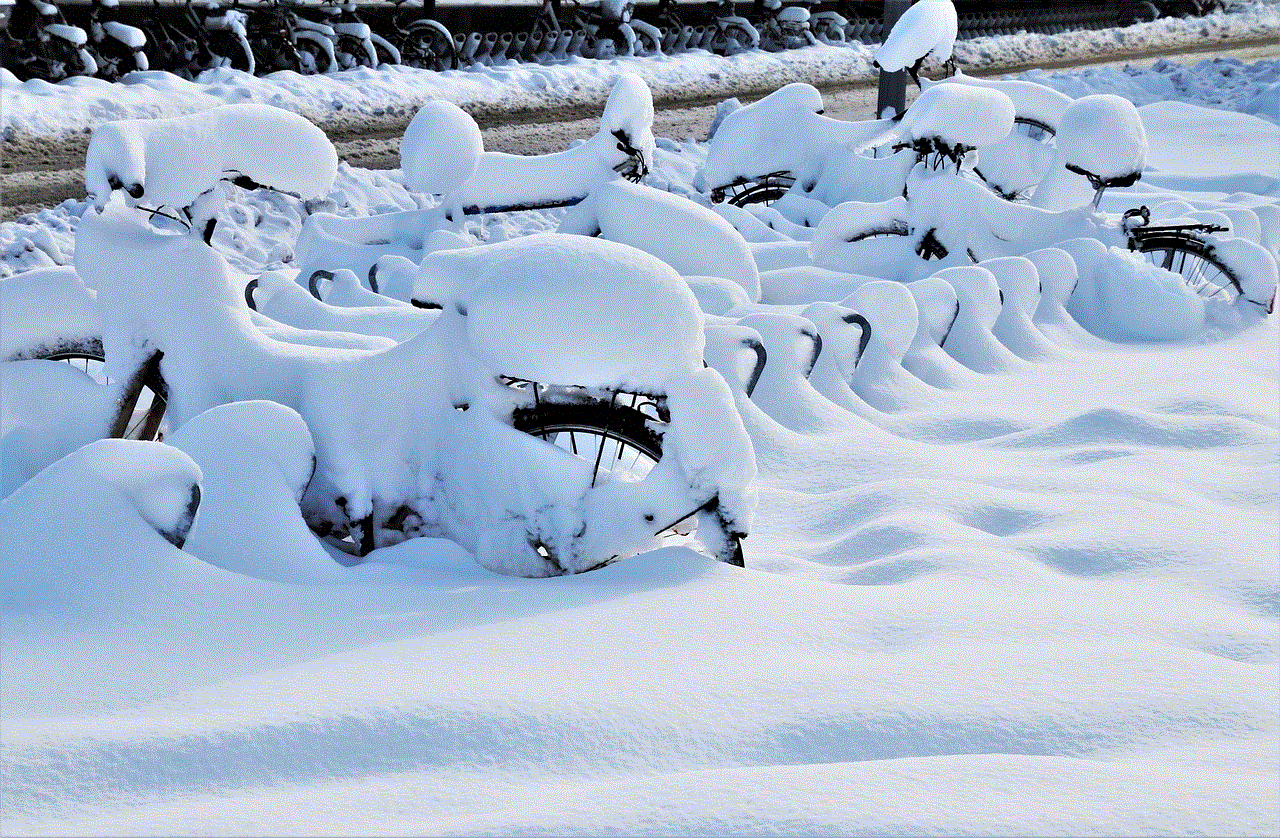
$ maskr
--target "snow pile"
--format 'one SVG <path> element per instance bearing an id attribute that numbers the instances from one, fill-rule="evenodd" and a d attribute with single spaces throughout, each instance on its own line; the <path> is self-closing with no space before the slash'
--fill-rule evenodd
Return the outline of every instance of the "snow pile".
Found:
<path id="1" fill-rule="evenodd" d="M 49 356 L 68 349 L 82 348 L 102 335 L 102 327 L 98 312 L 95 294 L 86 287 L 71 267 L 53 267 L 31 270 L 3 280 L 0 286 L 0 320 L 4 325 L 0 332 L 0 358 L 6 361 Z"/>
<path id="2" fill-rule="evenodd" d="M 582 144 L 555 154 L 528 157 L 497 152 L 481 153 L 474 174 L 444 197 L 445 206 L 483 210 L 493 207 L 534 206 L 575 201 L 585 196 L 595 187 L 616 178 L 623 168 L 638 162 L 643 171 L 652 167 L 654 143 L 652 132 L 653 104 L 651 91 L 638 75 L 627 73 L 619 76 L 606 102 L 598 133 Z"/>
<path id="3" fill-rule="evenodd" d="M 338 156 L 323 131 L 294 113 L 263 105 L 241 104 L 214 108 L 189 116 L 147 120 L 125 120 L 105 124 L 94 131 L 86 157 L 85 182 L 96 207 L 102 209 L 115 189 L 122 189 L 135 200 L 158 206 L 186 208 L 222 178 L 244 175 L 262 185 L 307 197 L 327 194 L 334 182 Z"/>
<path id="4" fill-rule="evenodd" d="M 315 468 L 314 446 L 304 421 L 296 412 L 272 402 L 248 401 L 214 407 L 184 424 L 166 442 L 189 456 L 202 470 L 201 508 L 183 550 L 210 564 L 248 576 L 287 582 L 333 582 L 341 579 L 341 568 L 322 548 L 303 520 L 299 505 Z"/>
<path id="5" fill-rule="evenodd" d="M 559 232 L 602 237 L 629 245 L 658 257 L 684 276 L 719 277 L 740 286 L 749 301 L 759 300 L 761 291 L 758 269 L 748 244 L 731 224 L 710 209 L 687 199 L 643 185 L 616 180 L 599 187 L 569 212 L 559 228 Z M 696 247 L 689 247 L 691 241 L 698 243 Z"/>
<path id="6" fill-rule="evenodd" d="M 1077 99 L 1063 113 L 1056 138 L 1058 149 L 1064 164 L 1083 170 L 1105 181 L 1140 174 L 1144 168 L 1148 146 L 1145 130 L 1137 110 L 1129 101 L 1111 94 L 1097 94 Z"/>
<path id="7" fill-rule="evenodd" d="M 911 140 L 936 139 L 951 147 L 980 148 L 998 143 L 1010 133 L 1016 113 L 1014 103 L 1001 89 L 971 85 L 934 85 L 923 91 L 905 113 L 895 134 Z"/>
<path id="8" fill-rule="evenodd" d="M 681 372 L 701 367 L 703 341 L 701 316 L 696 300 L 672 268 L 633 248 L 593 238 L 546 234 L 469 250 L 438 254 L 441 259 L 453 258 L 452 271 L 474 277 L 475 287 L 461 296 L 467 311 L 467 334 L 485 366 L 503 374 L 540 382 L 615 387 L 642 392 L 663 392 L 663 383 Z"/>
<path id="9" fill-rule="evenodd" d="M 755 102 L 726 114 L 716 127 L 710 140 L 701 178 L 708 188 L 723 186 L 741 178 L 753 178 L 767 173 L 798 170 L 833 147 L 858 145 L 887 128 L 889 123 L 854 123 L 822 116 L 823 105 L 820 92 L 808 83 L 793 83 L 784 86 Z"/>
<path id="10" fill-rule="evenodd" d="M 407 186 L 417 192 L 440 194 L 455 190 L 475 173 L 483 148 L 479 127 L 470 115 L 449 101 L 430 102 L 418 110 L 406 129 L 400 145 L 401 166 Z"/>
<path id="11" fill-rule="evenodd" d="M 1073 298 L 1072 314 L 1093 333 L 1110 340 L 1121 342 L 1167 340 L 1187 340 L 1205 328 L 1205 302 L 1177 275 L 1161 269 L 1126 251 L 1112 247 L 1110 254 L 1094 272 L 1082 277 Z"/>

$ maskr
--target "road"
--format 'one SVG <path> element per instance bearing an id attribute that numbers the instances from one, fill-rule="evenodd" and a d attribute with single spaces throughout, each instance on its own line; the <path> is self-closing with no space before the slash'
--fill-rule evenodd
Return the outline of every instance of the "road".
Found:
<path id="1" fill-rule="evenodd" d="M 5 141 L 0 169 L 0 220 L 12 220 L 22 214 L 84 196 L 83 162 L 88 136 L 78 135 L 65 140 Z M 481 127 L 485 149 L 517 154 L 544 154 L 563 149 L 574 140 L 594 134 L 598 128 L 599 106 L 566 111 L 473 113 Z M 408 119 L 398 118 L 377 124 L 355 123 L 328 128 L 340 157 L 355 166 L 376 169 L 399 168 L 399 143 Z M 1127 54 L 1102 61 L 1095 57 L 1084 60 L 1037 64 L 1046 70 L 1086 66 L 1116 66 L 1159 57 L 1192 64 L 1210 55 L 1227 56 L 1246 61 L 1280 58 L 1280 42 L 1268 41 L 1213 42 L 1201 48 Z M 706 137 L 717 99 L 656 103 L 654 134 L 675 139 Z M 877 94 L 875 85 L 862 83 L 822 90 L 827 114 L 838 119 L 866 119 L 872 115 Z M 1031 69 L 1025 66 L 993 66 L 973 75 L 994 76 Z M 768 91 L 747 88 L 735 93 L 745 103 Z"/>

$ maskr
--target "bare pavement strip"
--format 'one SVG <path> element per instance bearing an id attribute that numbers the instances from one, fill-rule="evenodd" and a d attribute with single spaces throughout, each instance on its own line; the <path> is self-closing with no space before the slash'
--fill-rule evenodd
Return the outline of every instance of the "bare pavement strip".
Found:
<path id="1" fill-rule="evenodd" d="M 12 220 L 26 213 L 85 196 L 82 165 L 89 136 L 77 134 L 58 139 L 6 140 L 0 150 L 0 220 Z M 518 154 L 542 154 L 560 150 L 576 139 L 591 135 L 596 129 L 602 101 L 576 107 L 526 111 L 494 110 L 473 113 L 482 129 L 486 149 Z M 971 75 L 986 76 L 1023 72 L 1033 66 L 1048 70 L 1089 66 L 1118 66 L 1158 57 L 1190 64 L 1213 55 L 1248 61 L 1280 57 L 1280 40 L 1256 39 L 1216 40 L 1198 45 L 1039 61 L 1032 65 L 995 65 L 966 69 Z M 333 140 L 341 158 L 356 166 L 375 169 L 399 168 L 399 142 L 410 116 L 404 114 L 373 121 L 366 119 L 322 125 Z M 678 139 L 706 136 L 717 102 L 731 96 L 751 100 L 792 79 L 781 79 L 769 89 L 750 87 L 720 91 L 713 97 L 657 101 L 654 134 Z M 874 80 L 858 79 L 847 84 L 822 87 L 828 115 L 848 119 L 869 119 L 874 109 L 876 88 Z"/>

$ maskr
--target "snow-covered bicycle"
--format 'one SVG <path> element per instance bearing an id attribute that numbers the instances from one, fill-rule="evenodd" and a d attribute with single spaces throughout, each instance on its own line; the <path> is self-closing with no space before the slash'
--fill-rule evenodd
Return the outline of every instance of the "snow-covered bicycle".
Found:
<path id="1" fill-rule="evenodd" d="M 939 99 L 905 118 L 897 130 L 898 146 L 912 150 L 917 158 L 900 196 L 877 202 L 847 202 L 826 214 L 813 237 L 812 253 L 816 264 L 906 280 L 949 265 L 970 264 L 1001 256 L 1018 255 L 1083 237 L 1143 255 L 1150 264 L 1179 275 L 1199 296 L 1232 304 L 1246 312 L 1269 314 L 1275 309 L 1276 262 L 1264 248 L 1245 238 L 1232 236 L 1229 219 L 1167 202 L 1154 213 L 1144 205 L 1115 215 L 1098 211 L 1108 188 L 1131 186 L 1140 179 L 1147 148 L 1141 121 L 1131 103 L 1112 95 L 1089 96 L 1073 102 L 1061 115 L 1053 162 L 1030 203 L 1012 201 L 992 189 L 972 166 L 971 152 L 1006 138 L 1013 125 L 1012 112 L 980 87 L 963 91 L 969 103 L 943 102 L 963 90 L 938 85 L 920 96 Z M 1091 200 L 1077 201 L 1081 179 L 1093 192 Z M 912 254 L 931 265 L 922 267 Z"/>
<path id="2" fill-rule="evenodd" d="M 494 571 L 533 576 L 585 571 L 652 547 L 672 533 L 695 538 L 714 557 L 739 566 L 751 514 L 754 455 L 726 383 L 702 362 L 703 318 L 690 291 L 671 268 L 642 252 L 604 240 L 548 234 L 436 256 L 439 270 L 464 278 L 420 332 L 402 341 L 334 346 L 329 334 L 298 329 L 273 336 L 258 325 L 244 301 L 242 285 L 205 239 L 231 177 L 302 195 L 325 194 L 336 170 L 336 155 L 319 130 L 288 113 L 260 106 L 230 106 L 190 117 L 101 127 L 91 142 L 87 171 L 98 209 L 86 215 L 77 233 L 76 273 L 93 292 L 78 292 L 96 307 L 103 356 L 121 414 L 133 415 L 135 395 L 150 381 L 159 384 L 165 414 L 175 427 L 216 404 L 264 398 L 293 408 L 305 419 L 315 442 L 317 466 L 301 507 L 313 530 L 356 555 L 420 534 L 452 538 Z M 92 348 L 92 335 L 59 335 L 51 328 L 38 338 L 47 349 Z M 200 162 L 171 153 L 196 137 L 207 139 Z M 278 144 L 254 141 L 282 135 L 291 138 L 288 160 L 266 152 Z M 51 291 L 44 305 L 60 304 Z"/>

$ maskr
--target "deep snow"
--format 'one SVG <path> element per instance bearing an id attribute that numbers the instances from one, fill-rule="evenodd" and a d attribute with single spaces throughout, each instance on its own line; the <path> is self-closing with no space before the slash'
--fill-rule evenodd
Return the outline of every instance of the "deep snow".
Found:
<path id="1" fill-rule="evenodd" d="M 1011 306 L 971 307 L 947 353 L 912 342 L 895 313 L 915 308 L 926 322 L 957 292 L 1033 303 L 1021 261 L 969 272 L 952 283 L 841 288 L 879 328 L 850 387 L 835 378 L 847 347 L 827 346 L 808 381 L 794 373 L 805 359 L 773 358 L 752 399 L 737 401 L 757 456 L 759 500 L 744 571 L 711 562 L 683 548 L 664 548 L 586 575 L 532 581 L 490 574 L 454 543 L 420 538 L 374 553 L 369 564 L 336 570 L 317 554 L 281 554 L 298 537 L 272 527 L 293 502 L 308 453 L 294 417 L 258 402 L 221 408 L 187 425 L 162 457 L 138 456 L 105 442 L 63 460 L 0 504 L 4 590 L 0 703 L 4 833 L 400 834 L 1145 833 L 1276 834 L 1278 746 L 1280 405 L 1277 319 L 1167 342 L 1104 342 L 1051 303 L 1066 267 L 1049 251 L 1032 259 L 1044 279 L 1032 332 Z M 1138 98 L 1150 153 L 1142 182 L 1113 196 L 1118 208 L 1173 192 L 1202 201 L 1265 209 L 1280 196 L 1275 101 L 1280 63 L 1207 62 L 1124 72 L 1027 74 L 1076 96 L 1103 92 Z M 196 474 L 208 492 L 255 493 L 251 525 L 204 560 L 176 549 L 145 522 L 175 529 Z M 4 377 L 5 451 L 51 457 L 41 423 L 66 422 L 50 405 L 82 405 L 74 381 L 54 389 L 19 364 Z M 294 207 L 254 199 L 215 241 L 238 271 L 279 265 L 301 222 Z M 0 228 L 9 270 L 73 258 L 78 204 Z M 331 200 L 346 215 L 420 208 L 395 175 L 340 168 Z M 652 183 L 688 190 L 705 145 L 658 140 Z M 492 241 L 557 228 L 567 215 L 562 209 L 466 222 Z M 834 314 L 817 304 L 755 315 L 761 333 Z M 813 286 L 763 271 L 766 288 L 812 294 Z M 1232 84 L 1236 111 L 1210 110 Z M 190 550 L 202 549 L 198 517 Z"/>

